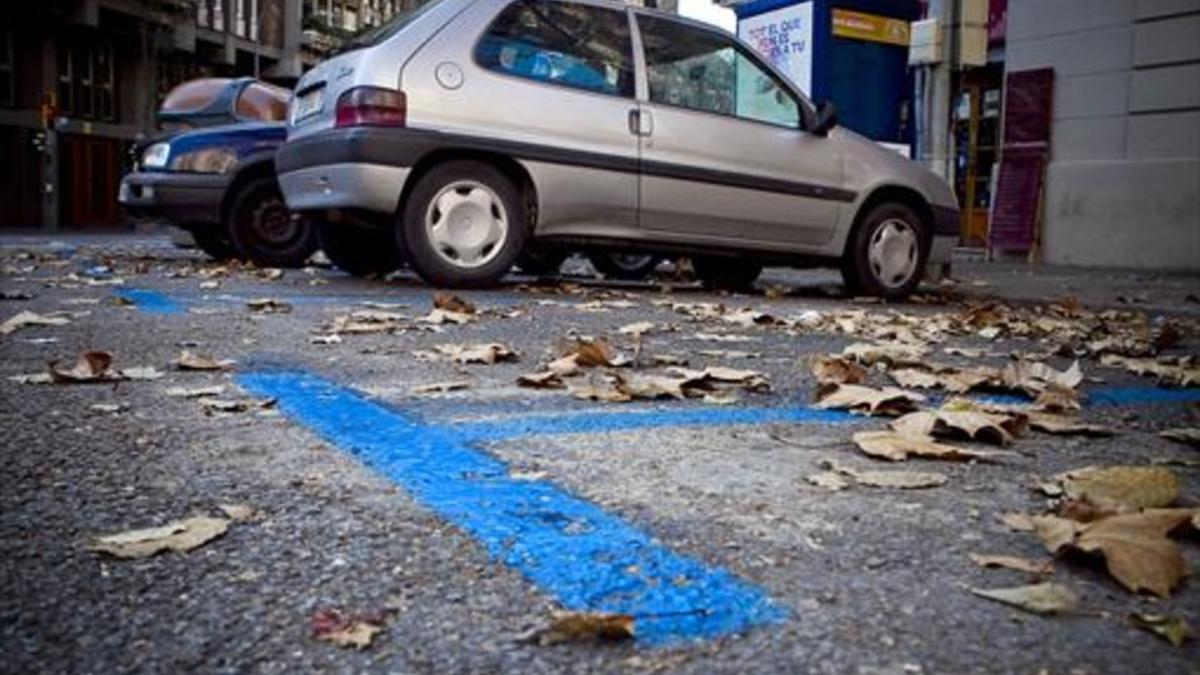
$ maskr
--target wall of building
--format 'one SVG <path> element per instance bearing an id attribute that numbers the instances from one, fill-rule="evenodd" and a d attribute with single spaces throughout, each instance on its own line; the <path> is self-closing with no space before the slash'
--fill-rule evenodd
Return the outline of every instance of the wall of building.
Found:
<path id="1" fill-rule="evenodd" d="M 1044 261 L 1061 264 L 1200 271 L 1200 0 L 1009 0 L 1007 66 L 1009 72 L 1052 66 L 1056 72 L 1052 157 L 1047 179 L 1042 244 Z"/>

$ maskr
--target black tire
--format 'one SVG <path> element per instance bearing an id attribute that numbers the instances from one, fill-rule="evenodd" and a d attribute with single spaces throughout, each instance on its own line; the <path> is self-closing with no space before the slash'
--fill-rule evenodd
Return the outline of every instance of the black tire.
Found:
<path id="1" fill-rule="evenodd" d="M 872 208 L 859 223 L 852 234 L 842 262 L 842 273 L 848 292 L 853 295 L 875 296 L 889 300 L 903 300 L 915 290 L 920 283 L 929 252 L 930 240 L 927 227 L 913 209 L 903 203 L 883 203 Z M 890 267 L 885 267 L 872 257 L 872 249 L 885 250 L 895 251 L 893 259 L 897 261 Z M 883 241 L 891 236 L 890 242 Z"/>
<path id="2" fill-rule="evenodd" d="M 420 179 L 407 199 L 401 221 L 397 227 L 398 241 L 408 262 L 421 278 L 433 286 L 449 288 L 477 288 L 495 285 L 508 273 L 524 249 L 528 224 L 526 211 L 517 186 L 495 167 L 478 161 L 456 160 L 434 167 Z M 432 231 L 438 225 L 448 229 L 447 236 L 459 239 L 460 249 L 446 242 L 434 243 Z M 435 201 L 445 197 L 457 198 L 456 213 L 442 213 Z M 486 239 L 479 228 L 486 228 L 489 218 L 498 225 L 493 231 L 499 233 L 495 241 L 481 244 Z M 469 261 L 465 255 L 471 246 L 478 249 Z"/>
<path id="3" fill-rule="evenodd" d="M 267 267 L 301 267 L 317 249 L 316 228 L 311 220 L 289 212 L 274 176 L 250 180 L 234 195 L 228 214 L 228 228 L 232 246 L 239 254 L 257 265 Z"/>
<path id="4" fill-rule="evenodd" d="M 694 269 L 697 276 L 705 286 L 716 289 L 739 291 L 750 289 L 763 270 L 762 264 L 752 261 L 728 257 L 699 257 L 692 260 Z"/>
<path id="5" fill-rule="evenodd" d="M 639 281 L 644 279 L 654 272 L 662 261 L 661 257 L 650 254 L 631 254 L 608 252 L 593 252 L 588 255 L 589 260 L 595 269 L 609 279 L 633 281 Z"/>
<path id="6" fill-rule="evenodd" d="M 526 274 L 536 276 L 553 276 L 559 274 L 562 265 L 569 256 L 565 253 L 550 251 L 533 251 L 527 250 L 518 257 L 515 263 L 516 268 Z"/>
<path id="7" fill-rule="evenodd" d="M 235 258 L 237 254 L 228 238 L 222 231 L 225 226 L 215 224 L 206 226 L 196 226 L 188 229 L 197 248 L 216 261 L 225 261 Z"/>
<path id="8" fill-rule="evenodd" d="M 403 264 L 403 258 L 389 230 L 374 230 L 343 223 L 334 224 L 322 222 L 318 227 L 320 247 L 333 265 L 354 276 L 384 275 L 399 269 Z"/>

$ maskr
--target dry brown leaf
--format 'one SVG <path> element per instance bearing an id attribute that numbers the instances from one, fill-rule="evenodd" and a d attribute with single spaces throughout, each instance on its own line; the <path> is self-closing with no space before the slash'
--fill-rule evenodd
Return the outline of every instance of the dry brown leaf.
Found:
<path id="1" fill-rule="evenodd" d="M 1023 392 L 1035 398 L 1051 387 L 1062 390 L 1075 390 L 1083 381 L 1083 373 L 1077 360 L 1069 369 L 1061 372 L 1043 363 L 1023 359 L 1009 364 L 1001 371 L 1000 381 L 1005 387 Z"/>
<path id="2" fill-rule="evenodd" d="M 1144 358 L 1139 359 L 1122 357 L 1114 354 L 1108 354 L 1101 358 L 1101 365 L 1125 369 L 1137 375 L 1154 377 L 1162 383 L 1185 387 L 1200 386 L 1200 367 L 1190 366 L 1173 365 L 1160 362 L 1154 359 Z"/>
<path id="3" fill-rule="evenodd" d="M 868 366 L 878 363 L 884 363 L 893 366 L 920 364 L 928 350 L 923 347 L 904 344 L 884 344 L 856 343 L 845 348 L 842 353 L 843 356 Z"/>
<path id="4" fill-rule="evenodd" d="M 628 361 L 619 357 L 615 349 L 607 342 L 603 340 L 581 340 L 576 342 L 564 356 L 565 359 L 573 357 L 576 364 L 581 367 L 614 367 L 619 363 L 623 365 Z"/>
<path id="5" fill-rule="evenodd" d="M 1172 616 L 1159 614 L 1131 613 L 1129 617 L 1131 624 L 1139 628 L 1155 634 L 1168 642 L 1177 648 L 1192 637 L 1192 630 L 1186 619 L 1181 616 Z"/>
<path id="6" fill-rule="evenodd" d="M 1036 412 L 1031 412 L 1026 415 L 1029 427 L 1035 430 L 1058 435 L 1080 435 L 1096 437 L 1114 436 L 1116 432 L 1109 428 L 1084 422 L 1078 419 L 1061 415 Z"/>
<path id="7" fill-rule="evenodd" d="M 858 484 L 870 487 L 905 489 L 921 489 L 937 487 L 945 484 L 949 478 L 942 474 L 929 472 L 897 471 L 864 471 L 856 472 L 853 476 Z"/>
<path id="8" fill-rule="evenodd" d="M 1049 552 L 1058 553 L 1068 548 L 1103 555 L 1109 573 L 1132 593 L 1146 590 L 1165 598 L 1188 573 L 1186 560 L 1177 546 L 1167 538 L 1172 531 L 1192 521 L 1200 511 L 1195 509 L 1150 509 L 1137 513 L 1113 515 L 1085 524 L 1054 516 L 1041 516 L 1034 519 L 1038 535 Z"/>
<path id="9" fill-rule="evenodd" d="M 1000 516 L 1000 521 L 1006 525 L 1010 530 L 1020 532 L 1031 532 L 1035 531 L 1035 527 L 1033 519 L 1030 515 L 1022 513 L 1008 513 Z"/>
<path id="10" fill-rule="evenodd" d="M 220 371 L 232 369 L 236 362 L 232 360 L 224 360 L 218 361 L 209 356 L 195 353 L 188 350 L 183 350 L 174 362 L 177 367 L 181 370 L 188 371 Z"/>
<path id="11" fill-rule="evenodd" d="M 258 518 L 258 511 L 249 505 L 241 504 L 221 504 L 217 506 L 229 519 L 235 522 L 248 522 Z"/>
<path id="12" fill-rule="evenodd" d="M 1019 435 L 1023 432 L 1027 422 L 1024 415 L 991 413 L 978 411 L 960 411 L 943 409 L 936 411 L 923 411 L 908 414 L 891 423 L 891 427 L 899 434 L 920 438 L 929 436 L 958 438 L 1005 446 L 1009 445 L 1015 436 Z"/>
<path id="13" fill-rule="evenodd" d="M 624 614 L 587 613 L 577 612 L 555 612 L 547 626 L 535 630 L 521 637 L 522 641 L 534 642 L 541 646 L 551 646 L 564 643 L 587 642 L 608 642 L 628 640 L 635 638 L 635 620 L 633 616 Z"/>
<path id="14" fill-rule="evenodd" d="M 818 400 L 814 407 L 821 409 L 838 409 L 864 413 L 870 415 L 898 416 L 915 410 L 918 403 L 926 400 L 923 396 L 902 390 L 891 388 L 877 389 L 861 385 L 845 384 L 820 385 L 817 390 Z"/>
<path id="15" fill-rule="evenodd" d="M 836 471 L 825 471 L 804 477 L 807 482 L 817 487 L 832 491 L 839 491 L 850 487 L 852 482 L 847 477 L 841 473 Z"/>
<path id="16" fill-rule="evenodd" d="M 455 295 L 442 292 L 438 292 L 433 297 L 433 305 L 434 309 L 460 314 L 465 314 L 467 315 L 476 314 L 478 310 L 474 304 Z"/>
<path id="17" fill-rule="evenodd" d="M 682 399 L 687 398 L 688 394 L 684 387 L 691 382 L 686 378 L 678 378 L 637 374 L 621 374 L 617 376 L 616 391 L 625 396 L 625 401 L 634 399 L 653 400 L 667 398 Z"/>
<path id="18" fill-rule="evenodd" d="M 682 388 L 690 395 L 697 395 L 697 390 L 701 393 L 712 389 L 714 384 L 738 384 L 745 390 L 761 393 L 769 392 L 771 386 L 764 375 L 757 371 L 743 370 L 717 366 L 712 366 L 699 371 L 676 367 L 670 368 L 667 372 L 682 379 Z"/>
<path id="19" fill-rule="evenodd" d="M 434 347 L 435 351 L 441 355 L 450 357 L 454 362 L 462 364 L 474 364 L 493 365 L 499 362 L 518 360 L 517 354 L 498 342 L 488 344 L 462 345 L 441 345 Z"/>
<path id="20" fill-rule="evenodd" d="M 247 307 L 253 312 L 268 314 L 287 313 L 292 312 L 293 308 L 290 304 L 282 301 L 270 298 L 260 298 L 251 300 L 247 302 Z"/>
<path id="21" fill-rule="evenodd" d="M 43 327 L 60 326 L 70 324 L 69 318 L 56 316 L 43 315 L 28 311 L 22 311 L 0 324 L 0 335 L 8 335 L 23 328 L 36 326 Z"/>
<path id="22" fill-rule="evenodd" d="M 1034 585 L 997 589 L 988 589 L 970 588 L 973 594 L 1029 612 L 1044 615 L 1070 613 L 1078 608 L 1078 599 L 1075 593 L 1065 586 L 1052 583 L 1042 583 Z"/>
<path id="23" fill-rule="evenodd" d="M 519 386 L 537 389 L 562 389 L 566 387 L 561 375 L 551 370 L 541 372 L 522 375 L 518 377 L 516 381 Z"/>
<path id="24" fill-rule="evenodd" d="M 1060 387 L 1056 385 L 1050 385 L 1045 390 L 1038 394 L 1033 404 L 1034 410 L 1045 413 L 1054 414 L 1059 414 L 1075 412 L 1081 410 L 1082 406 L 1079 400 L 1079 395 L 1076 390 Z"/>
<path id="25" fill-rule="evenodd" d="M 375 636 L 383 630 L 383 618 L 377 616 L 347 615 L 337 610 L 332 609 L 315 612 L 311 620 L 314 638 L 346 648 L 365 649 L 370 646 Z"/>
<path id="26" fill-rule="evenodd" d="M 843 357 L 828 355 L 811 359 L 810 370 L 820 384 L 863 384 L 867 379 L 868 374 L 865 368 Z"/>
<path id="27" fill-rule="evenodd" d="M 952 393 L 965 393 L 974 389 L 994 384 L 999 376 L 997 371 L 985 368 L 963 369 L 941 365 L 930 365 L 923 367 L 912 366 L 888 371 L 889 376 L 899 385 L 905 387 L 928 389 L 943 389 Z"/>
<path id="28" fill-rule="evenodd" d="M 68 369 L 61 368 L 56 363 L 52 363 L 49 368 L 49 373 L 53 382 L 59 384 L 89 383 L 115 380 L 121 377 L 110 368 L 113 360 L 112 353 L 94 350 L 81 353 L 72 367 Z"/>
<path id="29" fill-rule="evenodd" d="M 273 407 L 276 403 L 275 399 L 220 399 L 208 397 L 199 398 L 201 406 L 206 414 L 212 415 L 219 413 L 241 413 L 256 409 L 268 409 Z"/>
<path id="30" fill-rule="evenodd" d="M 971 450 L 934 442 L 931 438 L 906 435 L 890 431 L 865 431 L 854 434 L 853 440 L 863 453 L 876 458 L 892 461 L 903 461 L 911 456 L 929 459 L 937 459 L 951 461 L 993 461 L 999 453 Z"/>
<path id="31" fill-rule="evenodd" d="M 468 389 L 471 385 L 470 381 L 459 380 L 457 381 L 437 382 L 419 386 L 409 390 L 412 395 L 422 395 L 446 393 Z"/>
<path id="32" fill-rule="evenodd" d="M 195 388 L 170 388 L 165 391 L 166 395 L 170 397 L 181 398 L 199 398 L 220 396 L 225 393 L 225 387 L 220 385 Z"/>
<path id="33" fill-rule="evenodd" d="M 1042 576 L 1053 574 L 1053 560 L 1037 560 L 1019 557 L 1002 555 L 988 555 L 969 553 L 969 557 L 977 565 L 987 568 L 1002 568 Z"/>
<path id="34" fill-rule="evenodd" d="M 1180 494 L 1180 480 L 1173 471 L 1163 467 L 1116 466 L 1071 472 L 1063 482 L 1064 493 L 1070 499 L 1087 502 L 1101 511 L 1123 512 L 1166 507 L 1175 502 Z"/>
<path id="35" fill-rule="evenodd" d="M 456 312 L 434 308 L 428 315 L 416 319 L 416 323 L 432 326 L 438 326 L 447 324 L 456 325 L 461 325 L 469 323 L 475 320 L 475 315 L 471 314 Z"/>
<path id="36" fill-rule="evenodd" d="M 580 386 L 570 387 L 570 392 L 573 397 L 578 399 L 610 403 L 625 403 L 634 400 L 634 396 L 630 393 L 611 386 L 589 384 Z M 647 398 L 657 398 L 648 395 Z"/>
<path id="37" fill-rule="evenodd" d="M 132 559 L 145 558 L 167 550 L 186 552 L 194 549 L 224 534 L 228 529 L 230 521 L 222 518 L 200 517 L 193 517 L 158 527 L 128 531 L 123 533 L 95 538 L 89 549 L 121 558 Z"/>
<path id="38" fill-rule="evenodd" d="M 1176 429 L 1170 429 L 1160 432 L 1159 436 L 1163 438 L 1188 445 L 1194 448 L 1200 448 L 1200 429 L 1194 428 L 1180 428 Z"/>
<path id="39" fill-rule="evenodd" d="M 656 329 L 656 324 L 649 321 L 643 321 L 630 324 L 620 327 L 617 332 L 624 335 L 638 336 L 650 333 Z"/>

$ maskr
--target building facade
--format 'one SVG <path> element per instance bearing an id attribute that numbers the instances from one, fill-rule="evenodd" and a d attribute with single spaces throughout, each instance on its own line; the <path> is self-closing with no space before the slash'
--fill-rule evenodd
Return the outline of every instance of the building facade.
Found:
<path id="1" fill-rule="evenodd" d="M 1051 263 L 1200 272 L 1200 0 L 1009 0 L 1006 67 L 1009 74 L 1048 67 L 1055 71 L 1050 156 L 1046 172 L 1041 245 L 1041 259 Z"/>
<path id="2" fill-rule="evenodd" d="M 168 91 L 179 83 L 202 76 L 255 76 L 287 86 L 354 32 L 382 23 L 399 11 L 417 6 L 422 0 L 46 0 L 36 3 L 8 3 L 0 20 L 0 227 L 36 230 L 116 228 L 125 226 L 116 202 L 118 183 L 128 165 L 128 150 L 139 137 L 155 133 L 155 112 Z"/>

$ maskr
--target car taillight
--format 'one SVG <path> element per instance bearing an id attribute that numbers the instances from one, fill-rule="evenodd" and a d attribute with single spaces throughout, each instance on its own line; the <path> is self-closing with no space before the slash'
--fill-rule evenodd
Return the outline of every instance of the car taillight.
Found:
<path id="1" fill-rule="evenodd" d="M 400 91 L 374 87 L 356 87 L 345 92 L 339 97 L 336 108 L 336 127 L 369 126 L 405 126 L 406 122 L 407 103 L 405 94 Z"/>

